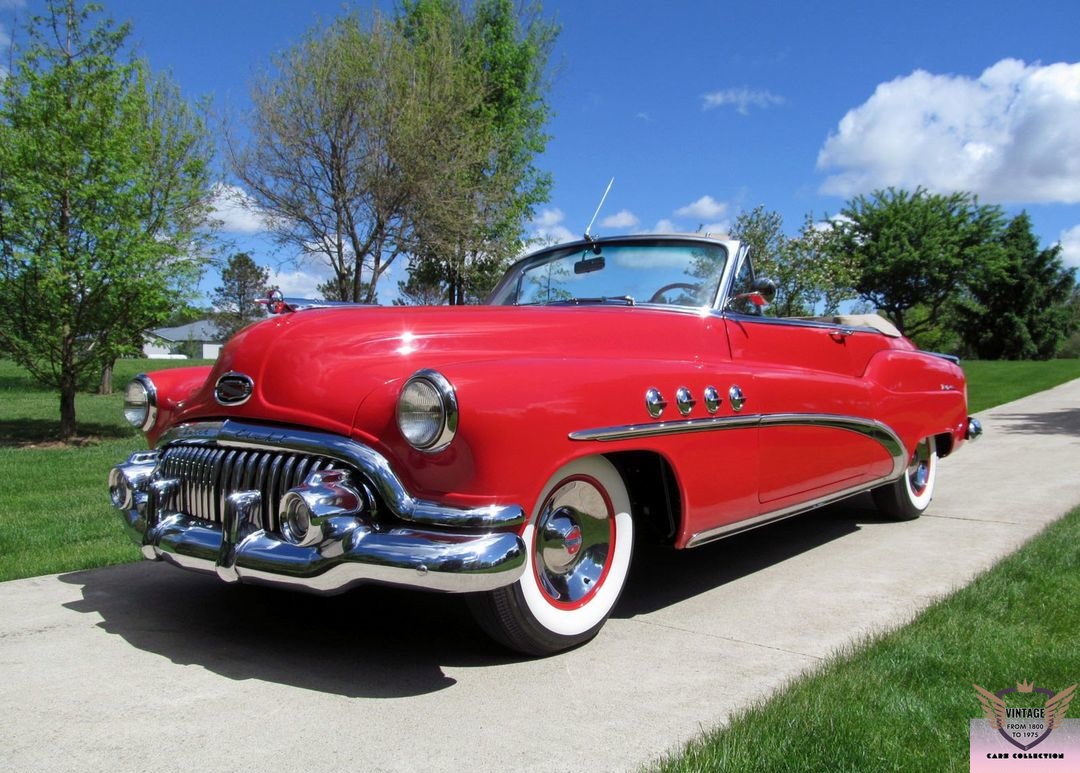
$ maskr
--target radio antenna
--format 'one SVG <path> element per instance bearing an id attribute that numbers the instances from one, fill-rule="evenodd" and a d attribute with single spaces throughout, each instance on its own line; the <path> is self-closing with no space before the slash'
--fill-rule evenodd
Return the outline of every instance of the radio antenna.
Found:
<path id="1" fill-rule="evenodd" d="M 614 182 L 614 177 L 612 177 L 607 186 L 595 211 L 593 216 L 584 232 L 584 240 L 590 243 L 594 242 L 590 232 L 595 221 Z"/>

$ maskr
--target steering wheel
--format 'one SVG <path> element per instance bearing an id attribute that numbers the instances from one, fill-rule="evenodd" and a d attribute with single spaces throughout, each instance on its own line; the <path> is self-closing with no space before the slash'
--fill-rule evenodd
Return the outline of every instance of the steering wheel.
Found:
<path id="1" fill-rule="evenodd" d="M 688 290 L 694 293 L 698 291 L 699 287 L 697 284 L 682 282 L 673 282 L 663 286 L 653 293 L 647 302 L 650 303 L 661 303 L 665 302 L 663 298 L 664 294 L 672 290 L 679 289 Z"/>

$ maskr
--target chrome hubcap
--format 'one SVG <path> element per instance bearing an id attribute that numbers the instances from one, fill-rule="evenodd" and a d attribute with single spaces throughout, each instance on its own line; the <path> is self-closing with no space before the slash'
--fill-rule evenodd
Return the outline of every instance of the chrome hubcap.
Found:
<path id="1" fill-rule="evenodd" d="M 921 494 L 926 487 L 929 478 L 931 459 L 929 440 L 924 440 L 917 447 L 908 470 L 908 476 L 911 487 L 916 495 Z"/>
<path id="2" fill-rule="evenodd" d="M 584 602 L 599 587 L 609 566 L 614 537 L 612 509 L 601 489 L 590 479 L 579 478 L 562 483 L 549 496 L 538 518 L 533 558 L 538 582 L 545 595 L 555 604 L 576 605 Z"/>

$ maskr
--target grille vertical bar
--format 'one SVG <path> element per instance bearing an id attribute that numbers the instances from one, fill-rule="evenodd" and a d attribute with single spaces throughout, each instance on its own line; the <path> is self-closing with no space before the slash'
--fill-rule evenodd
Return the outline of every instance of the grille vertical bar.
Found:
<path id="1" fill-rule="evenodd" d="M 258 490 L 261 494 L 260 528 L 274 533 L 279 529 L 279 502 L 287 489 L 300 485 L 312 471 L 345 468 L 342 464 L 330 458 L 275 451 L 223 448 L 208 445 L 180 444 L 164 449 L 159 467 L 159 477 L 175 479 L 181 483 L 174 502 L 179 510 L 195 517 L 219 524 L 223 522 L 226 498 L 235 491 Z"/>

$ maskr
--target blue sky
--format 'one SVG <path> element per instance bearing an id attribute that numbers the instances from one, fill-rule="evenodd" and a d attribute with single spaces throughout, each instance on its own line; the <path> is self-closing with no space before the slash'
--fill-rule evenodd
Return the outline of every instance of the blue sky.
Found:
<path id="1" fill-rule="evenodd" d="M 783 215 L 787 232 L 795 233 L 807 212 L 818 218 L 837 213 L 851 196 L 885 186 L 974 191 L 984 203 L 1002 203 L 1011 214 L 1026 208 L 1044 245 L 1062 241 L 1069 264 L 1080 266 L 1080 7 L 1074 0 L 1015 2 L 793 2 L 713 3 L 583 0 L 577 2 L 546 0 L 543 11 L 563 27 L 552 61 L 550 144 L 537 164 L 555 176 L 551 200 L 538 210 L 530 234 L 573 239 L 582 233 L 610 177 L 617 178 L 593 233 L 607 234 L 646 230 L 723 230 L 740 211 L 761 204 Z M 275 53 L 295 43 L 302 31 L 341 12 L 341 0 L 274 1 L 270 0 L 104 0 L 110 15 L 133 22 L 133 39 L 154 69 L 169 69 L 188 96 L 209 96 L 218 115 L 236 115 L 245 109 L 250 78 Z M 310 294 L 318 266 L 293 266 L 291 256 L 254 232 L 258 219 L 235 212 L 223 212 L 236 244 L 273 269 L 284 290 Z M 40 0 L 0 0 L 0 47 L 12 35 L 14 17 L 40 10 Z"/>

